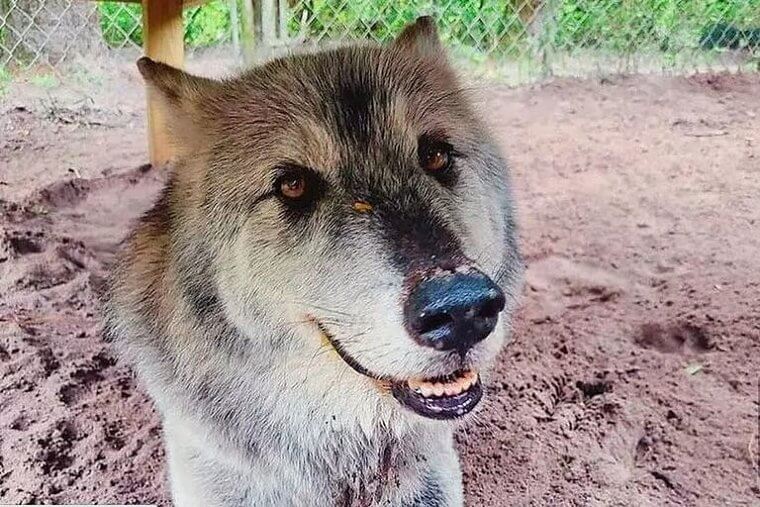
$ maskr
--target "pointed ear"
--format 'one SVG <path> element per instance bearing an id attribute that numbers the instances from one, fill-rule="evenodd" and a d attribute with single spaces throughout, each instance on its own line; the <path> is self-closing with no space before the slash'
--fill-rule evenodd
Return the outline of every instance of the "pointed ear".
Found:
<path id="1" fill-rule="evenodd" d="M 430 16 L 420 16 L 414 23 L 407 25 L 393 43 L 396 47 L 416 53 L 421 56 L 434 57 L 440 57 L 445 56 L 445 51 L 440 41 L 434 19 Z"/>
<path id="2" fill-rule="evenodd" d="M 175 145 L 182 152 L 198 146 L 208 125 L 208 104 L 213 102 L 215 92 L 221 83 L 213 80 L 192 75 L 166 64 L 143 57 L 137 61 L 137 66 L 147 85 L 150 98 L 160 108 L 161 118 Z"/>

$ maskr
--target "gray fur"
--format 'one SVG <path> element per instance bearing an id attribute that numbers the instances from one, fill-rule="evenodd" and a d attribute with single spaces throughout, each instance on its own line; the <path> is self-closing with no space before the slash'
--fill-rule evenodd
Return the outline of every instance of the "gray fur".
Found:
<path id="1" fill-rule="evenodd" d="M 447 64 L 430 20 L 422 19 L 387 47 L 361 46 L 279 60 L 222 83 L 201 79 L 144 59 L 139 66 L 174 127 L 179 158 L 164 195 L 135 228 L 115 270 L 106 311 L 107 334 L 123 357 L 132 363 L 163 417 L 173 499 L 179 506 L 462 506 L 461 472 L 453 443 L 454 423 L 424 419 L 399 405 L 378 380 L 357 373 L 327 344 L 314 322 L 319 322 L 351 357 L 382 380 L 445 375 L 460 367 L 477 368 L 483 376 L 507 337 L 522 273 L 506 164 Z M 465 356 L 421 347 L 406 334 L 400 304 L 414 270 L 430 267 L 442 259 L 478 268 L 498 283 L 507 296 L 507 307 L 491 335 Z M 319 173 L 325 192 L 308 213 L 292 213 L 271 193 L 273 172 L 284 163 L 298 163 Z M 456 179 L 446 187 L 420 170 L 415 157 L 417 137 L 429 130 L 443 132 L 460 153 Z M 356 200 L 371 203 L 371 212 L 357 213 L 351 207 Z"/>

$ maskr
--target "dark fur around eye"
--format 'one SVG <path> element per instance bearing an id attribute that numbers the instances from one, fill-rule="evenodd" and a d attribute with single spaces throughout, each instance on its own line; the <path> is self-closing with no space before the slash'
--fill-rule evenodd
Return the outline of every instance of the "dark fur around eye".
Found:
<path id="1" fill-rule="evenodd" d="M 417 150 L 418 162 L 421 168 L 425 169 L 427 161 L 436 153 L 440 153 L 445 154 L 447 162 L 445 166 L 435 171 L 426 171 L 443 185 L 449 187 L 454 185 L 457 181 L 456 160 L 461 154 L 457 152 L 444 136 L 433 134 L 424 134 L 419 137 Z"/>
<path id="2" fill-rule="evenodd" d="M 324 192 L 325 186 L 325 182 L 318 173 L 309 168 L 292 164 L 286 164 L 279 167 L 275 174 L 273 185 L 273 192 L 286 207 L 289 211 L 298 212 L 305 212 L 311 210 Z M 297 197 L 290 196 L 283 192 L 283 187 L 298 181 L 302 181 L 303 189 L 302 194 Z"/>

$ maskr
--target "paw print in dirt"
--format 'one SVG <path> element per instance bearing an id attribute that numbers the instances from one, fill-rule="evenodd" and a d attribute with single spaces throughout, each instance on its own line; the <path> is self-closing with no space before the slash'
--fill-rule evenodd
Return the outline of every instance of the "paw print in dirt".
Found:
<path id="1" fill-rule="evenodd" d="M 647 322 L 640 326 L 638 333 L 634 337 L 634 341 L 640 348 L 657 350 L 664 353 L 706 352 L 714 348 L 714 343 L 709 333 L 704 327 L 688 322 L 678 322 L 667 324 L 663 324 L 655 322 Z"/>
<path id="2" fill-rule="evenodd" d="M 73 423 L 70 421 L 63 419 L 56 423 L 53 429 L 45 436 L 38 439 L 39 450 L 36 457 L 36 461 L 41 464 L 41 468 L 43 475 L 48 475 L 68 468 L 73 464 L 75 452 L 72 451 L 76 442 L 81 439 Z"/>

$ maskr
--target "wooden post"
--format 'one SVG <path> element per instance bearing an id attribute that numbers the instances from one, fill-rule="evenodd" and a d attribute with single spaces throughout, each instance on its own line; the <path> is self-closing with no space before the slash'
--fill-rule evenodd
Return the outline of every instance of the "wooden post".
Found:
<path id="1" fill-rule="evenodd" d="M 182 14 L 183 0 L 142 0 L 144 49 L 146 55 L 152 59 L 180 68 L 184 67 L 184 35 Z M 164 121 L 153 97 L 148 96 L 148 136 L 150 160 L 155 167 L 164 164 L 171 159 L 172 153 Z"/>

